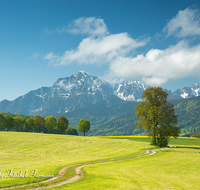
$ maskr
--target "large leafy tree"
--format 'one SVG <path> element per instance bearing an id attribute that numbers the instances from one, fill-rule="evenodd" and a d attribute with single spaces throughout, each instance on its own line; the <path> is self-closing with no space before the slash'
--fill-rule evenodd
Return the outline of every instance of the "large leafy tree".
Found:
<path id="1" fill-rule="evenodd" d="M 19 129 L 23 128 L 24 124 L 24 119 L 23 119 L 19 117 L 14 117 L 14 124 L 18 132 L 19 130 Z"/>
<path id="2" fill-rule="evenodd" d="M 37 128 L 37 129 L 40 133 L 44 125 L 45 121 L 43 116 L 37 115 L 34 117 L 34 123 Z"/>
<path id="3" fill-rule="evenodd" d="M 79 131 L 84 133 L 84 137 L 85 135 L 85 133 L 89 131 L 90 127 L 90 122 L 89 121 L 85 119 L 82 119 L 79 121 L 78 128 Z"/>
<path id="4" fill-rule="evenodd" d="M 28 118 L 25 123 L 25 128 L 29 131 L 33 130 L 34 124 L 34 118 Z"/>
<path id="5" fill-rule="evenodd" d="M 57 130 L 62 131 L 60 132 L 64 134 L 66 129 L 68 128 L 68 121 L 67 117 L 61 116 L 58 118 L 57 127 L 59 129 Z"/>
<path id="6" fill-rule="evenodd" d="M 53 116 L 47 116 L 45 119 L 45 127 L 49 130 L 50 134 L 54 128 L 56 128 L 57 123 L 57 119 Z"/>
<path id="7" fill-rule="evenodd" d="M 147 131 L 149 135 L 152 135 L 153 139 L 153 144 L 155 145 L 157 144 L 156 139 L 157 137 L 157 139 L 166 135 L 167 136 L 172 136 L 177 137 L 179 132 L 180 132 L 179 128 L 176 127 L 177 121 L 177 115 L 175 114 L 174 105 L 168 102 L 167 101 L 168 92 L 163 91 L 161 87 L 149 87 L 148 89 L 144 91 L 142 96 L 141 96 L 143 100 L 136 106 L 136 115 L 139 120 L 135 123 L 136 127 L 140 129 L 143 128 Z"/>

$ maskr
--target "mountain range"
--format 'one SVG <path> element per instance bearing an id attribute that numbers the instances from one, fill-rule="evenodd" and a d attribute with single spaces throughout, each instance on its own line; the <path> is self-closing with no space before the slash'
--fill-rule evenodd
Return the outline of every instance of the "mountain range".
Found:
<path id="1" fill-rule="evenodd" d="M 0 112 L 8 112 L 27 115 L 35 115 L 37 114 L 45 116 L 52 115 L 57 115 L 69 112 L 93 105 L 101 105 L 112 106 L 117 105 L 124 102 L 140 102 L 142 93 L 149 87 L 139 81 L 130 80 L 122 82 L 123 83 L 113 85 L 95 76 L 93 76 L 86 72 L 82 71 L 79 71 L 69 77 L 63 78 L 58 79 L 51 87 L 42 87 L 38 89 L 31 91 L 24 95 L 19 97 L 12 101 L 4 100 L 0 102 Z M 169 95 L 169 100 L 184 99 L 194 97 L 200 95 L 200 86 L 197 82 L 196 84 L 189 87 L 185 87 L 181 89 L 178 89 L 172 93 L 171 90 L 164 89 Z"/>

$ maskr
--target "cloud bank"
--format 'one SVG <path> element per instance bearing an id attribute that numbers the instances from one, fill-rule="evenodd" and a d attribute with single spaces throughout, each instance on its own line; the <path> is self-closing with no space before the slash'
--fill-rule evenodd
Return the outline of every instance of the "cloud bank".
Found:
<path id="1" fill-rule="evenodd" d="M 112 62 L 116 57 L 121 56 L 125 56 L 133 50 L 138 47 L 146 45 L 147 40 L 141 41 L 135 40 L 130 37 L 127 33 L 111 34 L 108 33 L 107 27 L 102 19 L 97 19 L 93 17 L 88 18 L 80 18 L 74 21 L 73 22 L 72 29 L 68 29 L 66 30 L 78 35 L 80 33 L 85 34 L 89 34 L 90 36 L 82 40 L 76 50 L 67 51 L 61 56 L 56 55 L 52 52 L 46 55 L 45 59 L 50 61 L 52 63 L 58 65 L 67 65 L 72 63 L 87 64 L 98 64 Z"/>
<path id="2" fill-rule="evenodd" d="M 110 72 L 115 74 L 115 76 L 122 77 L 138 77 L 142 76 L 142 81 L 149 85 L 158 86 L 164 83 L 170 79 L 179 78 L 196 75 L 199 74 L 200 68 L 200 45 L 191 48 L 186 41 L 181 41 L 176 45 L 168 48 L 164 50 L 153 49 L 149 50 L 145 56 L 141 54 L 133 58 L 131 57 L 119 57 L 113 61 L 110 65 Z"/>
<path id="3" fill-rule="evenodd" d="M 89 37 L 84 38 L 76 49 L 70 51 L 66 50 L 62 56 L 55 55 L 52 51 L 44 57 L 52 64 L 57 65 L 66 65 L 74 63 L 79 64 L 108 64 L 109 68 L 104 77 L 109 80 L 116 81 L 115 78 L 122 79 L 139 77 L 145 84 L 153 86 L 159 86 L 171 79 L 179 79 L 179 78 L 192 76 L 200 74 L 200 46 L 199 44 L 191 46 L 188 39 L 182 39 L 176 44 L 164 49 L 157 49 L 155 48 L 150 50 L 145 54 L 139 54 L 134 57 L 129 54 L 138 47 L 145 46 L 149 39 L 141 41 L 132 38 L 126 33 L 110 34 L 103 19 L 92 17 L 87 18 L 83 17 L 76 20 L 66 27 L 61 30 L 75 34 L 85 34 Z M 200 26 L 199 11 L 187 8 L 187 9 L 179 11 L 176 16 L 169 21 L 162 31 L 167 32 L 167 37 L 173 35 L 179 38 L 182 38 L 190 36 L 196 36 L 200 35 Z"/>

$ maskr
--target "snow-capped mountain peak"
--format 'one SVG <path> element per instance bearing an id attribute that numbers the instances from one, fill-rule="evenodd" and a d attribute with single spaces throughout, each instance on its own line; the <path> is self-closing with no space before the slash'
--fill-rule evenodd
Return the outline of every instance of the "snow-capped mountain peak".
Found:
<path id="1" fill-rule="evenodd" d="M 186 98 L 188 98 L 198 96 L 200 95 L 200 85 L 198 83 L 194 83 L 196 84 L 189 86 L 191 87 L 187 87 L 187 86 L 181 89 L 178 89 L 174 92 L 173 93 L 174 96 L 180 96 L 185 99 Z"/>
<path id="2" fill-rule="evenodd" d="M 129 80 L 123 82 L 119 84 L 111 85 L 110 83 L 100 79 L 98 77 L 90 75 L 89 73 L 83 71 L 79 71 L 69 77 L 60 78 L 50 87 L 42 87 L 36 90 L 31 91 L 24 95 L 19 97 L 13 101 L 4 101 L 0 102 L 0 112 L 7 112 L 31 115 L 39 114 L 46 115 L 69 112 L 92 104 L 101 104 L 110 105 L 117 104 L 122 101 L 141 101 L 141 95 L 149 87 L 139 81 Z M 169 94 L 170 99 L 184 98 L 188 98 L 200 95 L 200 86 L 197 82 L 196 84 L 176 90 L 173 94 L 170 90 L 163 89 Z"/>
<path id="3" fill-rule="evenodd" d="M 89 74 L 89 73 L 83 71 L 79 71 L 75 73 L 75 74 L 65 78 L 61 78 L 56 81 L 53 86 L 54 91 L 55 91 L 59 94 L 68 93 L 69 95 L 82 94 L 87 94 L 85 93 L 93 94 L 98 91 L 102 93 L 103 92 L 108 91 L 109 93 L 113 93 L 112 87 L 109 83 Z"/>
<path id="4" fill-rule="evenodd" d="M 144 91 L 149 87 L 139 81 L 129 80 L 127 81 L 125 81 L 120 84 L 115 84 L 114 87 L 115 94 L 121 99 L 127 101 L 139 101 L 141 100 L 141 96 Z"/>

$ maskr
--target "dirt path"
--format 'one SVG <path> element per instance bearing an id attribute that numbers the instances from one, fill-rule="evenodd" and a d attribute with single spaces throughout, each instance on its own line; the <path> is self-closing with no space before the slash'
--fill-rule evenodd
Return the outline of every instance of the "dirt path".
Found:
<path id="1" fill-rule="evenodd" d="M 82 165 L 78 164 L 71 165 L 64 167 L 59 171 L 58 175 L 54 177 L 47 180 L 41 182 L 24 185 L 10 187 L 8 188 L 2 188 L 2 190 L 18 188 L 22 187 L 26 187 L 30 190 L 35 190 L 44 189 L 61 186 L 68 183 L 72 183 L 75 182 L 84 177 L 82 170 L 83 167 L 95 164 L 109 163 L 110 162 L 120 161 L 132 159 L 139 158 L 146 156 L 149 156 L 155 154 L 157 151 L 166 150 L 170 148 L 174 148 L 177 146 L 171 146 L 168 148 L 164 148 L 152 150 L 146 150 L 146 153 L 141 154 L 139 155 L 127 157 L 121 158 L 112 159 L 105 161 L 94 161 L 85 163 Z M 46 183 L 52 181 L 53 181 L 62 177 L 66 173 L 67 169 L 71 167 L 76 166 L 77 165 L 77 166 L 75 169 L 75 171 L 76 175 L 64 181 L 53 184 L 48 185 L 46 186 L 34 188 L 28 188 L 28 186 L 40 183 Z"/>

